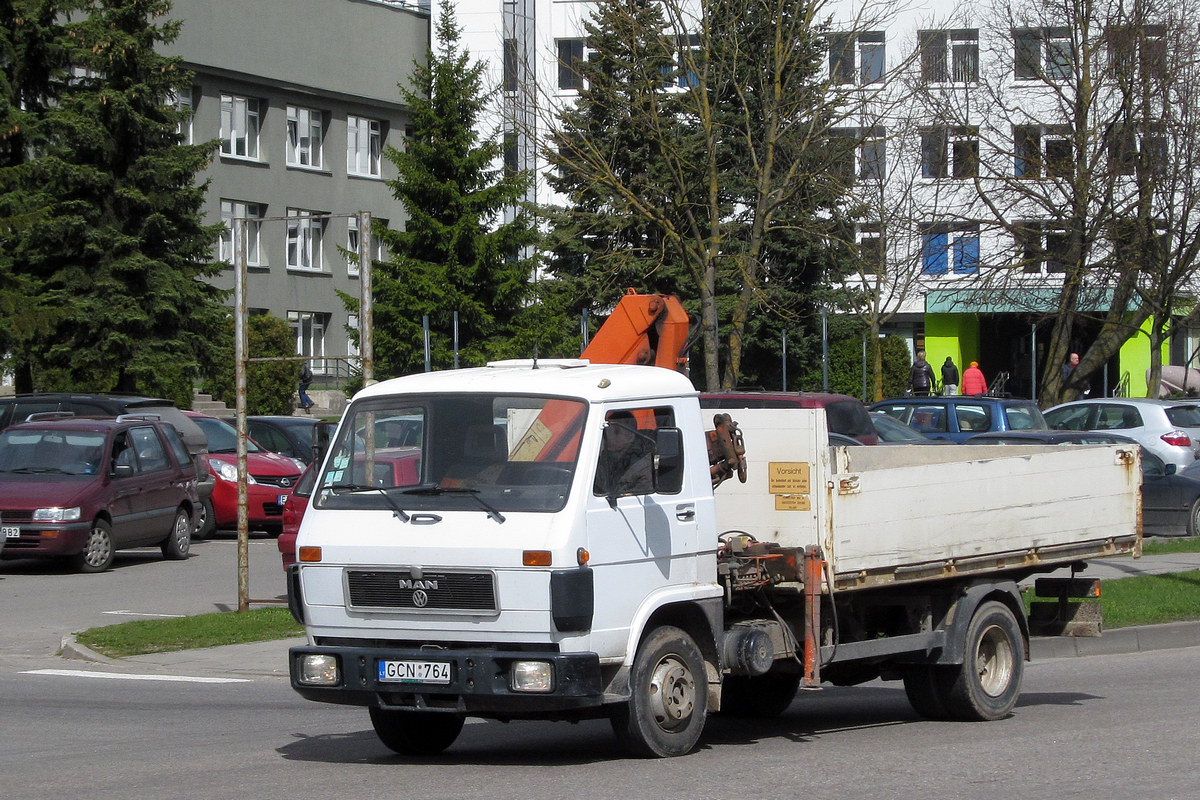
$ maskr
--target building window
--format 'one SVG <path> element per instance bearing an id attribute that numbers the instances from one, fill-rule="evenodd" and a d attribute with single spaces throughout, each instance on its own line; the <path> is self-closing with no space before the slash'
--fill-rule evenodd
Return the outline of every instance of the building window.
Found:
<path id="1" fill-rule="evenodd" d="M 926 83 L 975 83 L 978 79 L 978 29 L 960 29 L 956 30 L 930 30 L 918 32 L 922 81 Z"/>
<path id="2" fill-rule="evenodd" d="M 976 274 L 979 269 L 979 228 L 978 224 L 964 225 L 952 223 L 925 223 L 920 226 L 922 240 L 922 271 L 924 275 L 937 276 L 944 275 L 951 271 L 958 275 Z"/>
<path id="3" fill-rule="evenodd" d="M 677 36 L 678 70 L 677 84 L 681 88 L 695 88 L 699 83 L 699 76 L 694 69 L 700 57 L 700 38 L 699 33 Z"/>
<path id="4" fill-rule="evenodd" d="M 1166 138 L 1160 124 L 1150 126 L 1150 130 L 1139 133 L 1138 126 L 1131 124 L 1115 126 L 1108 134 L 1107 141 L 1108 161 L 1113 174 L 1126 176 L 1133 175 L 1140 170 L 1151 172 L 1159 172 L 1164 169 L 1167 163 L 1167 147 Z"/>
<path id="5" fill-rule="evenodd" d="M 518 41 L 514 38 L 504 38 L 502 45 L 503 49 L 502 74 L 503 89 L 507 92 L 517 92 L 519 83 L 518 74 Z"/>
<path id="6" fill-rule="evenodd" d="M 182 138 L 182 144 L 189 145 L 194 144 L 193 120 L 194 116 L 194 99 L 195 87 L 187 86 L 178 93 L 172 93 L 170 102 L 181 115 L 176 129 Z"/>
<path id="7" fill-rule="evenodd" d="M 221 94 L 221 116 L 220 137 L 222 154 L 259 160 L 259 137 L 261 125 L 262 103 L 257 99 Z"/>
<path id="8" fill-rule="evenodd" d="M 978 129 L 974 127 L 959 127 L 937 126 L 921 130 L 921 146 L 922 176 L 926 178 L 941 178 L 952 177 L 958 179 L 977 177 L 979 152 Z"/>
<path id="9" fill-rule="evenodd" d="M 1041 79 L 1049 81 L 1061 81 L 1072 77 L 1074 63 L 1070 30 L 1065 28 L 1027 28 L 1014 30 L 1014 74 L 1017 79 Z"/>
<path id="10" fill-rule="evenodd" d="M 838 85 L 866 85 L 882 82 L 885 66 L 885 34 L 880 31 L 855 34 L 839 33 L 829 34 L 829 69 L 832 82 Z"/>
<path id="11" fill-rule="evenodd" d="M 1040 177 L 1062 178 L 1071 176 L 1074 168 L 1073 147 L 1070 138 L 1070 129 L 1062 126 L 1014 126 L 1014 177 L 1034 180 Z"/>
<path id="12" fill-rule="evenodd" d="M 262 224 L 261 220 L 265 215 L 265 206 L 261 204 L 222 199 L 220 202 L 221 218 L 225 228 L 219 239 L 219 248 L 220 260 L 233 264 L 236 256 L 236 243 L 233 237 L 233 219 L 238 218 L 246 218 L 246 260 L 248 266 L 263 266 L 265 262 L 261 260 L 260 236 Z"/>
<path id="13" fill-rule="evenodd" d="M 584 40 L 580 38 L 556 39 L 558 59 L 558 88 L 565 90 L 582 90 L 584 86 L 584 81 L 580 73 L 580 68 L 584 59 Z"/>
<path id="14" fill-rule="evenodd" d="M 322 212 L 289 208 L 287 212 L 287 267 L 294 269 L 320 270 L 322 266 L 322 243 L 325 220 Z"/>
<path id="15" fill-rule="evenodd" d="M 858 179 L 884 180 L 887 174 L 886 149 L 886 129 L 882 127 L 868 128 L 840 128 L 831 130 L 830 142 L 831 154 L 831 172 L 836 176 L 848 182 Z"/>
<path id="16" fill-rule="evenodd" d="M 289 324 L 293 331 L 296 344 L 296 355 L 308 357 L 313 373 L 324 374 L 328 371 L 325 360 L 325 338 L 329 315 L 310 311 L 288 311 L 287 313 Z"/>
<path id="17" fill-rule="evenodd" d="M 352 115 L 347 117 L 347 173 L 355 175 L 377 177 L 381 176 L 381 157 L 383 136 L 381 121 Z"/>
<path id="18" fill-rule="evenodd" d="M 1023 272 L 1029 274 L 1046 274 L 1063 273 L 1069 257 L 1069 240 L 1065 231 L 1056 229 L 1041 221 L 1027 221 L 1018 224 L 1015 234 L 1018 256 Z"/>
<path id="19" fill-rule="evenodd" d="M 321 111 L 293 106 L 287 106 L 287 164 L 294 166 L 302 166 L 320 168 L 322 164 L 323 119 Z"/>
<path id="20" fill-rule="evenodd" d="M 356 314 L 349 314 L 347 320 L 346 326 L 349 332 L 354 331 L 355 336 L 347 335 L 346 351 L 348 358 L 348 365 L 355 369 L 361 369 L 361 351 L 359 345 L 359 316 Z"/>
<path id="21" fill-rule="evenodd" d="M 886 274 L 886 248 L 881 226 L 874 223 L 860 225 L 858 235 L 858 249 L 860 268 L 864 274 L 881 275 Z"/>
<path id="22" fill-rule="evenodd" d="M 862 142 L 859 148 L 859 178 L 866 180 L 884 180 L 887 174 L 885 129 L 880 127 L 863 130 Z"/>

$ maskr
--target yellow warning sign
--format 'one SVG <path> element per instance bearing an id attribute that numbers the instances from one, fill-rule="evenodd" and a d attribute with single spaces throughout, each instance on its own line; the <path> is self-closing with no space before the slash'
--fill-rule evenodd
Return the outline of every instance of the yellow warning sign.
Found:
<path id="1" fill-rule="evenodd" d="M 806 462 L 769 462 L 768 467 L 769 493 L 776 495 L 807 495 L 811 493 L 810 480 L 810 464 Z"/>
<path id="2" fill-rule="evenodd" d="M 797 495 L 787 494 L 785 495 L 775 495 L 775 510 L 780 511 L 811 511 L 810 499 L 808 495 Z"/>

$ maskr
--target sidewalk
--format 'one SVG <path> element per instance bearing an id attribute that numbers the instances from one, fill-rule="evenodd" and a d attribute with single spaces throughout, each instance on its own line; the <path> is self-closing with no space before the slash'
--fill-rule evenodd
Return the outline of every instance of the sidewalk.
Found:
<path id="1" fill-rule="evenodd" d="M 206 675 L 216 673 L 233 677 L 288 677 L 288 648 L 306 643 L 305 638 L 299 638 L 152 654 L 113 659 L 96 653 L 75 642 L 72 635 L 63 638 L 62 653 L 63 658 L 127 667 L 132 671 L 167 671 L 174 674 Z M 1091 655 L 1125 653 L 1200 645 L 1200 620 L 1121 629 L 1104 632 L 1101 638 L 1041 637 L 1031 640 L 1031 656 L 1033 660 Z M 1200 553 L 1147 556 L 1139 559 L 1124 557 L 1095 560 L 1079 576 L 1108 580 L 1146 574 L 1162 574 L 1200 569 Z M 1065 569 L 1051 574 L 1057 577 L 1069 577 L 1069 570 Z"/>

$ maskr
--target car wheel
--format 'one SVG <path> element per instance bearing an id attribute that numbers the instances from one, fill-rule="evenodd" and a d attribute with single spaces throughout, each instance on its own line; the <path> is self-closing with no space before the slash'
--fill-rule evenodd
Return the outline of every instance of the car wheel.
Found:
<path id="1" fill-rule="evenodd" d="M 197 516 L 196 525 L 191 538 L 198 540 L 203 540 L 211 536 L 214 531 L 216 526 L 215 517 L 215 512 L 210 498 L 202 500 Z"/>
<path id="2" fill-rule="evenodd" d="M 652 631 L 642 643 L 634 659 L 630 674 L 630 700 L 615 708 L 610 719 L 615 733 L 626 748 L 637 755 L 656 757 L 680 756 L 690 752 L 699 739 L 706 721 L 708 693 L 706 666 L 699 648 L 687 633 L 673 626 L 662 626 Z"/>
<path id="3" fill-rule="evenodd" d="M 83 549 L 75 558 L 75 563 L 80 572 L 87 573 L 98 573 L 107 570 L 113 562 L 115 553 L 111 525 L 103 519 L 97 519 L 93 523 Z"/>
<path id="4" fill-rule="evenodd" d="M 171 531 L 167 538 L 161 544 L 161 549 L 164 557 L 173 560 L 183 560 L 188 558 L 192 533 L 192 526 L 190 516 L 185 508 L 177 509 Z"/>
<path id="5" fill-rule="evenodd" d="M 399 754 L 427 756 L 439 754 L 451 745 L 457 738 L 464 724 L 464 717 L 448 713 L 388 710 L 370 706 L 369 712 L 373 727 L 380 741 L 390 749 Z"/>
<path id="6" fill-rule="evenodd" d="M 1200 497 L 1192 505 L 1189 511 L 1186 528 L 1186 532 L 1188 536 L 1196 536 L 1200 535 Z"/>

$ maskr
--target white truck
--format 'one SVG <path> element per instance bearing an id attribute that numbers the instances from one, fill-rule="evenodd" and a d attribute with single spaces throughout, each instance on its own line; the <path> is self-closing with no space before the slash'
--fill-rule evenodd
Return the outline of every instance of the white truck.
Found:
<path id="1" fill-rule="evenodd" d="M 605 717 L 633 752 L 654 756 L 684 755 L 697 743 L 709 712 L 774 716 L 788 707 L 800 686 L 851 685 L 877 678 L 901 680 L 914 708 L 927 717 L 984 721 L 1007 716 L 1017 700 L 1031 630 L 1017 582 L 1088 558 L 1140 551 L 1139 465 L 1137 447 L 829 447 L 823 410 L 737 410 L 744 445 L 746 481 L 714 485 L 737 470 L 736 436 L 724 439 L 726 463 L 712 464 L 708 425 L 689 380 L 667 368 L 566 361 L 500 362 L 483 368 L 421 374 L 382 382 L 356 394 L 334 436 L 298 534 L 298 562 L 289 572 L 289 607 L 306 628 L 308 643 L 289 651 L 291 685 L 310 700 L 366 706 L 381 742 L 399 753 L 434 754 L 453 744 L 466 718 L 567 720 Z"/>

